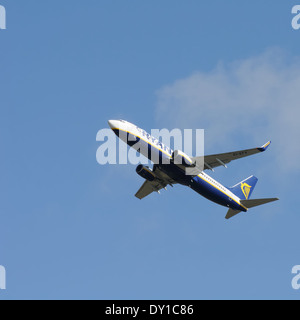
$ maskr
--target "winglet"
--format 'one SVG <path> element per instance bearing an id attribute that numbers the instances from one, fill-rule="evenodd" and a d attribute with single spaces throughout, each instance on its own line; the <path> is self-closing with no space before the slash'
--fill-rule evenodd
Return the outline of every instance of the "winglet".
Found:
<path id="1" fill-rule="evenodd" d="M 271 142 L 272 141 L 268 141 L 268 142 L 259 148 L 257 149 L 261 152 L 262 152 L 266 151 L 269 146 L 270 146 Z"/>

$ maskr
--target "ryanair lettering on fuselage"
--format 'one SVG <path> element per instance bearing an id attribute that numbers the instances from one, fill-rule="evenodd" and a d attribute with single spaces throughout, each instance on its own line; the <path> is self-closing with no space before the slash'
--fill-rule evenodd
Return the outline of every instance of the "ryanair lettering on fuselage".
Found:
<path id="1" fill-rule="evenodd" d="M 140 133 L 143 138 L 148 140 L 148 141 L 151 145 L 156 147 L 160 149 L 169 155 L 172 156 L 173 151 L 168 147 L 165 145 L 160 141 L 148 133 L 144 130 L 136 126 L 135 127 L 139 133 Z"/>

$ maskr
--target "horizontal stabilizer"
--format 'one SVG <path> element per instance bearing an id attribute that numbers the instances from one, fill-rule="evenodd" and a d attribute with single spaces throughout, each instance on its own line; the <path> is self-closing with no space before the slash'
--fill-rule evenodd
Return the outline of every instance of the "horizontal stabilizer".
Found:
<path id="1" fill-rule="evenodd" d="M 240 213 L 242 211 L 234 210 L 230 208 L 225 218 L 228 219 L 229 219 L 236 215 Z"/>
<path id="2" fill-rule="evenodd" d="M 240 201 L 245 207 L 249 209 L 250 208 L 258 206 L 271 202 L 279 200 L 278 198 L 268 198 L 264 199 L 256 199 L 246 200 L 242 200 Z"/>
<path id="3" fill-rule="evenodd" d="M 275 201 L 280 200 L 277 198 L 267 198 L 265 199 L 258 199 L 244 200 L 240 200 L 241 204 L 247 208 L 248 209 L 258 206 Z M 242 211 L 234 210 L 230 208 L 225 218 L 228 219 L 229 219 L 236 215 L 240 213 Z"/>

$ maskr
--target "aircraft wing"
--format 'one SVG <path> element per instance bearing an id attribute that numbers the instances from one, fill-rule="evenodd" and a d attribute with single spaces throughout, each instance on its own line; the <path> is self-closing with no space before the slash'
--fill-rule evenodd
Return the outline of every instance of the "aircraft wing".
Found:
<path id="1" fill-rule="evenodd" d="M 243 150 L 226 153 L 212 155 L 204 156 L 204 170 L 210 169 L 211 170 L 216 167 L 221 166 L 227 167 L 226 166 L 227 164 L 234 160 L 242 158 L 262 152 L 263 152 L 268 148 L 271 143 L 271 141 L 269 141 L 261 147 L 257 148 Z M 200 161 L 200 158 L 195 157 L 197 158 L 192 158 L 193 161 Z"/>
<path id="2" fill-rule="evenodd" d="M 174 186 L 172 185 L 177 183 L 159 169 L 155 165 L 153 171 L 156 177 L 156 179 L 155 180 L 150 182 L 151 181 L 146 180 L 135 196 L 139 199 L 142 199 L 149 195 L 153 192 L 158 192 L 162 189 L 169 185 Z"/>

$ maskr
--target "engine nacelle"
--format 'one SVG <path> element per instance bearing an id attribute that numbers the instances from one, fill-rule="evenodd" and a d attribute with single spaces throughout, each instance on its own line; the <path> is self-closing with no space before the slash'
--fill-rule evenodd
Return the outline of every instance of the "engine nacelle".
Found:
<path id="1" fill-rule="evenodd" d="M 156 177 L 152 170 L 148 167 L 147 166 L 139 165 L 136 169 L 137 174 L 141 176 L 143 178 L 151 182 L 152 181 L 154 181 Z"/>
<path id="2" fill-rule="evenodd" d="M 179 150 L 175 150 L 172 155 L 172 157 L 174 164 L 178 165 L 182 165 L 186 167 L 193 167 L 195 166 L 195 162 L 193 162 L 191 158 L 183 152 Z"/>

